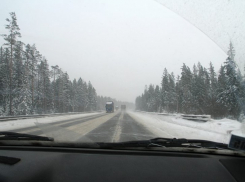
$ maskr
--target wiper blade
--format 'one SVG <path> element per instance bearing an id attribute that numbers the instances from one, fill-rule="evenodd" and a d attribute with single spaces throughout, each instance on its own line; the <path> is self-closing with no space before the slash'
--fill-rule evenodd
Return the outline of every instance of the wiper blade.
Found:
<path id="1" fill-rule="evenodd" d="M 0 132 L 0 140 L 31 140 L 46 141 L 54 141 L 54 139 L 50 137 L 39 136 L 35 135 L 25 134 L 13 132 Z"/>
<path id="2" fill-rule="evenodd" d="M 188 139 L 182 138 L 178 139 L 174 138 L 154 138 L 150 140 L 152 143 L 156 143 L 161 144 L 166 147 L 186 147 L 203 148 L 207 148 L 212 149 L 210 148 L 219 149 L 228 149 L 228 145 L 226 144 L 212 141 L 196 139 Z"/>
<path id="3" fill-rule="evenodd" d="M 117 148 L 140 147 L 144 147 L 148 148 L 153 147 L 175 147 L 194 148 L 199 148 L 218 149 L 228 149 L 228 145 L 227 144 L 219 143 L 211 141 L 203 140 L 188 139 L 182 138 L 178 139 L 174 138 L 152 138 L 154 139 L 147 140 L 129 141 L 125 142 L 111 143 L 96 143 L 102 148 Z"/>

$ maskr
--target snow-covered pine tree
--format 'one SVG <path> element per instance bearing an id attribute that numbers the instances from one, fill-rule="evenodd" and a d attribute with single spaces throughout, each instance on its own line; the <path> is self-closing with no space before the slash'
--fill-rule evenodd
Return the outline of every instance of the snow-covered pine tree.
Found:
<path id="1" fill-rule="evenodd" d="M 218 109 L 217 114 L 218 117 L 227 116 L 228 112 L 228 110 L 225 104 L 222 100 L 223 100 L 222 98 L 222 94 L 220 93 L 223 93 L 225 91 L 226 87 L 226 78 L 224 66 L 221 65 L 220 70 L 219 68 L 218 81 L 218 86 L 216 96 L 216 104 L 218 105 Z"/>
<path id="2" fill-rule="evenodd" d="M 59 68 L 59 66 L 57 65 L 53 66 L 51 66 L 52 71 L 51 69 L 50 74 L 50 76 L 54 79 L 51 82 L 52 98 L 52 103 L 51 101 L 52 105 L 51 107 L 52 112 L 55 112 L 53 113 L 57 112 L 57 93 L 56 95 L 57 91 L 57 87 L 56 80 L 58 76 L 57 76 Z"/>
<path id="3" fill-rule="evenodd" d="M 176 107 L 176 111 L 177 113 L 181 113 L 182 111 L 182 103 L 181 105 L 183 96 L 183 90 L 179 74 L 177 77 L 176 84 L 176 95 L 177 99 L 176 97 L 177 102 L 176 105 L 177 103 Z"/>
<path id="4" fill-rule="evenodd" d="M 202 107 L 204 111 L 203 114 L 208 113 L 209 113 L 211 99 L 210 101 L 210 92 L 211 86 L 210 77 L 207 69 L 205 67 L 204 69 L 204 82 L 205 86 L 204 93 L 204 99 L 205 97 L 204 101 L 206 102 L 203 103 L 203 107 Z"/>
<path id="5" fill-rule="evenodd" d="M 82 112 L 86 110 L 88 105 L 88 90 L 86 82 L 84 81 L 80 78 L 79 78 L 77 82 L 77 92 L 78 104 L 78 108 L 79 112 Z"/>
<path id="6" fill-rule="evenodd" d="M 218 82 L 216 73 L 215 72 L 212 62 L 210 62 L 209 72 L 210 82 L 210 89 L 208 94 L 209 96 L 209 104 L 208 108 L 209 106 L 208 113 L 209 113 L 213 116 L 215 117 L 218 116 L 219 110 L 218 112 L 218 107 L 219 107 L 217 103 L 216 104 L 217 96 Z"/>
<path id="7" fill-rule="evenodd" d="M 148 94 L 148 98 L 147 102 L 148 110 L 149 112 L 153 112 L 155 109 L 155 101 L 156 103 L 155 90 L 154 85 L 150 84 L 148 88 L 148 92 L 147 90 Z"/>
<path id="8" fill-rule="evenodd" d="M 12 70 L 13 70 L 12 77 L 12 86 L 13 94 L 12 92 L 13 99 L 12 104 L 13 102 L 13 107 L 12 111 L 13 115 L 18 115 L 22 114 L 19 109 L 19 105 L 21 102 L 21 91 L 23 87 L 23 81 L 25 74 L 23 61 L 24 59 L 23 43 L 19 41 L 16 44 L 16 46 L 14 48 L 13 65 Z"/>
<path id="9" fill-rule="evenodd" d="M 44 65 L 42 75 L 44 87 L 43 90 L 44 97 L 43 102 L 43 106 L 45 113 L 50 113 L 52 109 L 53 102 L 52 95 L 53 97 L 52 91 L 50 78 L 50 74 L 48 62 L 44 57 L 43 63 Z"/>
<path id="10" fill-rule="evenodd" d="M 5 48 L 3 52 L 3 56 L 2 61 L 1 68 L 0 72 L 2 80 L 1 79 L 2 83 L 1 93 L 2 97 L 2 114 L 5 115 L 9 115 L 10 111 L 10 79 L 9 75 L 10 76 L 9 72 L 10 52 L 8 48 Z"/>
<path id="11" fill-rule="evenodd" d="M 142 104 L 142 98 L 143 97 L 140 96 L 136 97 L 135 104 L 135 105 L 136 108 L 134 109 L 138 110 L 142 110 L 141 106 Z"/>
<path id="12" fill-rule="evenodd" d="M 69 112 L 70 106 L 70 93 L 71 87 L 68 74 L 66 73 L 64 73 L 63 76 L 63 88 L 62 101 L 63 105 L 62 112 Z"/>
<path id="13" fill-rule="evenodd" d="M 82 83 L 82 111 L 83 111 L 89 110 L 89 106 L 88 108 L 89 102 L 88 91 L 88 87 L 86 82 L 84 80 Z"/>
<path id="14" fill-rule="evenodd" d="M 169 91 L 168 95 L 169 103 L 169 111 L 172 112 L 176 112 L 177 102 L 177 98 L 175 90 L 176 89 L 175 86 L 176 88 L 175 81 L 175 77 L 173 71 L 172 73 L 168 75 L 169 79 Z"/>
<path id="15" fill-rule="evenodd" d="M 39 89 L 37 91 L 37 88 L 39 88 L 39 79 L 39 75 L 40 77 L 37 67 L 38 67 L 38 63 L 41 61 L 42 57 L 42 56 L 38 50 L 37 51 L 36 47 L 34 43 L 31 47 L 30 52 L 30 65 L 29 63 L 30 69 L 31 86 L 32 100 L 32 112 L 33 114 L 37 112 L 37 108 L 39 104 L 40 100 L 40 98 Z"/>
<path id="16" fill-rule="evenodd" d="M 147 84 L 146 86 L 145 84 L 145 89 L 143 95 L 142 94 L 143 105 L 143 109 L 144 111 L 148 111 L 149 107 L 148 109 L 148 101 L 149 97 Z"/>
<path id="17" fill-rule="evenodd" d="M 193 98 L 191 90 L 192 90 L 191 85 L 192 87 L 192 76 L 193 78 L 191 71 L 189 67 L 184 64 L 183 64 L 182 68 L 181 77 L 181 85 L 183 93 L 182 100 L 182 104 L 181 102 L 182 107 L 182 111 L 186 113 L 188 113 L 193 112 L 193 108 L 192 106 L 193 102 Z"/>
<path id="18" fill-rule="evenodd" d="M 198 94 L 200 88 L 199 87 L 198 78 L 199 80 L 199 71 L 196 65 L 194 63 L 193 69 L 193 73 L 191 83 L 191 88 L 192 100 L 191 98 L 192 102 L 192 109 L 191 109 L 194 114 L 197 114 L 198 112 L 199 104 L 198 100 L 198 96 L 199 92 Z"/>
<path id="19" fill-rule="evenodd" d="M 92 103 L 92 109 L 95 111 L 97 108 L 97 94 L 95 89 L 93 86 L 92 91 L 93 96 Z"/>
<path id="20" fill-rule="evenodd" d="M 70 103 L 72 110 L 72 112 L 77 112 L 78 104 L 78 98 L 79 100 L 78 96 L 77 87 L 77 83 L 76 79 L 74 79 L 71 85 L 71 103 Z"/>
<path id="21" fill-rule="evenodd" d="M 207 99 L 206 101 L 207 96 L 206 87 L 208 85 L 205 85 L 206 77 L 206 69 L 202 66 L 200 62 L 199 62 L 197 66 L 198 70 L 197 80 L 196 80 L 195 84 L 193 84 L 196 89 L 194 90 L 196 91 L 194 99 L 196 100 L 192 103 L 197 103 L 193 108 L 195 114 L 205 114 L 205 110 L 207 103 Z"/>
<path id="22" fill-rule="evenodd" d="M 168 99 L 169 93 L 169 78 L 168 74 L 169 76 L 167 69 L 165 68 L 163 73 L 161 85 L 162 89 L 162 107 L 165 111 L 169 112 L 169 97 Z"/>
<path id="23" fill-rule="evenodd" d="M 77 105 L 78 109 L 77 110 L 78 112 L 82 112 L 83 110 L 83 102 L 84 100 L 83 95 L 84 97 L 83 92 L 83 82 L 81 78 L 79 78 L 77 82 L 76 90 L 77 96 L 76 95 L 77 99 Z"/>
<path id="24" fill-rule="evenodd" d="M 38 66 L 38 85 L 36 90 L 37 96 L 37 101 L 36 106 L 39 114 L 40 113 L 50 113 L 52 108 L 52 92 L 50 80 L 50 73 L 48 64 L 47 60 L 43 57 L 43 58 Z"/>
<path id="25" fill-rule="evenodd" d="M 4 72 L 3 74 L 4 69 L 3 71 L 4 65 L 4 54 L 3 49 L 4 48 L 0 47 L 0 115 L 3 115 L 4 111 L 4 99 L 3 95 L 4 83 L 4 74 L 3 76 Z"/>
<path id="26" fill-rule="evenodd" d="M 22 86 L 19 92 L 20 97 L 19 98 L 19 103 L 17 109 L 19 114 L 26 115 L 28 115 L 32 113 L 32 98 L 30 86 L 29 71 L 28 60 L 26 60 L 23 66 L 24 66 L 24 71 L 22 83 Z"/>
<path id="27" fill-rule="evenodd" d="M 229 115 L 233 116 L 233 117 L 238 119 L 241 112 L 245 112 L 243 111 L 244 99 L 244 87 L 242 83 L 242 77 L 239 69 L 236 64 L 234 60 L 235 54 L 234 48 L 232 44 L 233 43 L 230 43 L 228 53 L 228 57 L 224 65 L 224 67 L 225 81 L 223 90 L 218 94 L 218 102 L 223 104 L 227 108 Z"/>
<path id="28" fill-rule="evenodd" d="M 155 97 L 155 106 L 154 111 L 156 112 L 160 112 L 161 104 L 161 90 L 159 86 L 157 85 L 156 85 L 154 93 Z"/>
<path id="29" fill-rule="evenodd" d="M 92 111 L 93 105 L 93 88 L 91 83 L 89 80 L 88 87 L 88 110 L 91 111 Z"/>
<path id="30" fill-rule="evenodd" d="M 57 112 L 62 113 L 63 109 L 63 100 L 62 102 L 63 94 L 63 81 L 65 81 L 61 78 L 63 78 L 63 74 L 64 74 L 62 70 L 59 68 L 57 71 L 57 75 L 55 76 L 57 76 L 55 88 L 56 86 L 56 88 L 55 92 L 56 91 L 55 95 L 56 93 L 56 108 Z"/>
<path id="31" fill-rule="evenodd" d="M 9 114 L 12 115 L 13 113 L 12 108 L 13 110 L 13 103 L 12 105 L 13 95 L 12 96 L 13 88 L 12 82 L 13 80 L 13 65 L 14 49 L 17 43 L 17 39 L 21 37 L 21 35 L 19 31 L 20 30 L 18 25 L 16 16 L 14 12 L 11 12 L 10 14 L 11 18 L 9 20 L 7 17 L 6 21 L 9 23 L 4 27 L 9 31 L 9 34 L 7 36 L 6 34 L 2 35 L 4 38 L 4 39 L 6 42 L 4 45 L 8 47 L 10 52 L 9 67 Z"/>

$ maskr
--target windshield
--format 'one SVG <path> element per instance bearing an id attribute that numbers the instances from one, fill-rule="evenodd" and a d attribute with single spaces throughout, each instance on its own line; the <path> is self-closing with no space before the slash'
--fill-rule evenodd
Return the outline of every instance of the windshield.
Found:
<path id="1" fill-rule="evenodd" d="M 0 132 L 10 131 L 25 134 L 29 134 L 53 138 L 55 142 L 81 143 L 88 142 L 119 142 L 150 139 L 158 137 L 169 138 L 182 138 L 207 140 L 227 144 L 232 134 L 245 137 L 245 91 L 244 62 L 245 58 L 244 41 L 245 24 L 243 20 L 245 16 L 245 1 L 225 0 L 208 1 L 182 0 L 177 1 L 157 0 L 112 1 L 108 0 L 98 1 L 93 0 L 71 1 L 61 1 L 57 0 L 49 1 L 12 1 L 2 0 L 0 10 Z"/>

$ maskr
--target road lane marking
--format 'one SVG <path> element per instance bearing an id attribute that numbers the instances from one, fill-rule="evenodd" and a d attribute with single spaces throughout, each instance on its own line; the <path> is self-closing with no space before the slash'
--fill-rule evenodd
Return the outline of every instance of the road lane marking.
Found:
<path id="1" fill-rule="evenodd" d="M 86 117 L 78 118 L 74 119 L 70 121 L 62 120 L 58 122 L 43 123 L 39 123 L 38 121 L 34 124 L 38 127 L 35 128 L 31 127 L 31 129 L 23 129 L 25 128 L 21 129 L 17 129 L 16 132 L 23 133 L 31 133 L 35 132 L 42 131 L 39 126 L 44 125 L 51 126 L 49 127 L 55 126 L 59 127 L 58 126 L 62 127 L 62 126 L 67 124 L 71 124 L 78 121 L 85 122 L 87 121 L 83 121 L 91 118 L 92 119 L 101 117 L 102 115 L 98 114 L 100 115 L 94 116 L 95 115 Z M 76 125 L 75 123 L 74 126 Z M 65 126 L 64 128 L 66 128 Z M 19 130 L 21 131 L 18 131 Z"/>
<path id="2" fill-rule="evenodd" d="M 113 117 L 119 113 L 113 113 L 97 118 L 93 119 L 83 123 L 68 127 L 66 128 L 80 134 L 81 137 L 85 135 L 95 129 L 109 120 Z M 83 142 L 90 139 L 87 139 L 89 138 L 84 137 L 82 139 Z"/>
<path id="3" fill-rule="evenodd" d="M 119 142 L 121 133 L 122 133 L 121 122 L 124 116 L 124 111 L 122 111 L 117 123 L 114 134 L 112 138 L 112 142 Z"/>
<path id="4" fill-rule="evenodd" d="M 71 126 L 65 128 L 58 126 L 49 126 L 51 127 L 45 126 L 41 126 L 43 127 L 42 130 L 46 133 L 41 135 L 42 136 L 46 136 L 54 138 L 55 141 L 64 142 L 64 141 L 67 142 L 67 141 L 72 142 L 77 142 L 75 141 L 84 142 L 95 142 L 88 138 L 83 136 L 85 135 L 101 125 L 102 124 L 106 122 L 117 114 L 118 113 L 112 113 L 114 114 L 110 114 L 93 119 L 82 123 Z"/>

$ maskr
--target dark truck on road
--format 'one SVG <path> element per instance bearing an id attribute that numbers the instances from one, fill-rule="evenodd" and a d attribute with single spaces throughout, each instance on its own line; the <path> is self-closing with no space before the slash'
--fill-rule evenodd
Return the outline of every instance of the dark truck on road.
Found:
<path id="1" fill-rule="evenodd" d="M 126 110 L 126 105 L 121 105 L 121 110 L 124 111 Z"/>
<path id="2" fill-rule="evenodd" d="M 106 101 L 106 106 L 105 106 L 107 114 L 108 113 L 113 113 L 114 111 L 114 103 L 112 101 L 108 101 L 107 103 Z"/>

